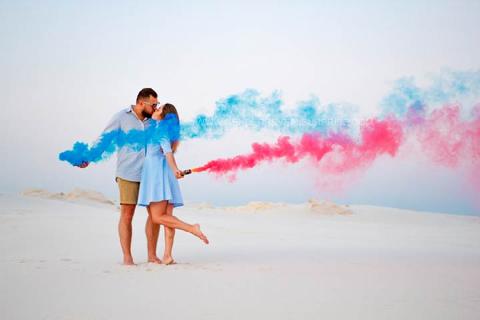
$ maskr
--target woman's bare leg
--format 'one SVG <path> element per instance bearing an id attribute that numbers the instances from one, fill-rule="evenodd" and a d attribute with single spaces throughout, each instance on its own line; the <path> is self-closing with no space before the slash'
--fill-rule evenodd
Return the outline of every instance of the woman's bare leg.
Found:
<path id="1" fill-rule="evenodd" d="M 199 238 L 207 244 L 209 243 L 207 237 L 201 232 L 199 224 L 193 224 L 193 225 L 186 223 L 174 216 L 170 216 L 166 214 L 167 200 L 159 202 L 150 202 L 150 210 L 152 215 L 152 219 L 153 223 L 161 224 L 167 227 L 178 229 L 191 233 Z"/>
<path id="2" fill-rule="evenodd" d="M 171 264 L 175 263 L 175 262 L 172 256 L 172 251 L 175 233 L 175 229 L 170 227 L 164 227 L 165 233 L 165 247 L 163 257 L 162 259 L 164 264 Z M 173 205 L 171 204 L 167 204 L 166 213 L 166 215 L 171 216 L 173 216 Z"/>
<path id="3" fill-rule="evenodd" d="M 157 263 L 162 263 L 162 261 L 157 257 L 156 252 L 158 239 L 159 235 L 160 225 L 153 223 L 151 217 L 150 208 L 147 206 L 148 217 L 146 222 L 145 229 L 146 236 L 147 240 L 148 262 Z"/>

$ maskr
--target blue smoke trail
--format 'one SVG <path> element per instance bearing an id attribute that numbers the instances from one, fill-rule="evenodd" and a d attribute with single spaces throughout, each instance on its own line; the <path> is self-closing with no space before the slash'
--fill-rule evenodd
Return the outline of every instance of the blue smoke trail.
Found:
<path id="1" fill-rule="evenodd" d="M 301 134 L 309 131 L 313 131 L 325 133 L 329 131 L 348 128 L 349 122 L 355 109 L 352 105 L 330 104 L 321 107 L 317 98 L 302 102 L 293 110 L 284 112 L 281 108 L 283 103 L 278 92 L 274 92 L 271 96 L 263 98 L 256 90 L 248 89 L 242 93 L 229 96 L 217 102 L 213 116 L 199 115 L 192 121 L 182 125 L 182 139 L 205 138 L 221 138 L 229 128 L 236 127 L 255 131 L 267 129 L 285 134 Z"/>
<path id="2" fill-rule="evenodd" d="M 65 151 L 59 154 L 59 160 L 66 161 L 75 166 L 79 166 L 84 162 L 98 162 L 107 159 L 118 149 L 124 147 L 130 148 L 134 151 L 140 151 L 145 148 L 148 143 L 159 144 L 161 140 L 166 139 L 170 141 L 176 141 L 180 139 L 180 126 L 178 118 L 173 114 L 167 114 L 164 120 L 158 121 L 152 119 L 149 126 L 145 131 L 135 129 L 125 132 L 119 129 L 107 132 L 104 134 L 89 148 L 87 144 L 80 142 L 75 143 L 72 150 Z"/>
<path id="3" fill-rule="evenodd" d="M 425 89 L 421 89 L 416 85 L 413 77 L 403 78 L 396 81 L 394 88 L 381 102 L 381 107 L 384 115 L 392 114 L 402 118 L 411 110 L 418 112 L 424 112 L 427 107 L 440 106 L 447 103 L 457 102 L 480 97 L 480 71 L 454 71 L 448 70 L 436 75 L 432 76 L 431 86 Z"/>
<path id="4" fill-rule="evenodd" d="M 318 100 L 314 98 L 300 103 L 295 110 L 287 112 L 282 111 L 283 102 L 276 91 L 269 97 L 264 98 L 256 91 L 251 89 L 239 94 L 230 96 L 217 102 L 217 108 L 212 116 L 200 115 L 196 117 L 194 121 L 183 124 L 181 130 L 177 118 L 173 119 L 169 115 L 155 126 L 150 126 L 146 131 L 136 130 L 131 130 L 127 133 L 117 130 L 105 133 L 90 148 L 86 143 L 76 142 L 71 150 L 60 153 L 59 159 L 77 166 L 85 162 L 97 162 L 107 159 L 117 150 L 125 146 L 137 151 L 145 147 L 146 143 L 154 142 L 163 137 L 167 136 L 172 141 L 181 139 L 206 138 L 221 138 L 229 128 L 238 127 L 253 130 L 267 129 L 288 134 L 300 134 L 313 131 L 326 133 L 333 130 L 347 129 L 350 125 L 349 120 L 355 109 L 349 105 L 331 104 L 321 107 Z"/>

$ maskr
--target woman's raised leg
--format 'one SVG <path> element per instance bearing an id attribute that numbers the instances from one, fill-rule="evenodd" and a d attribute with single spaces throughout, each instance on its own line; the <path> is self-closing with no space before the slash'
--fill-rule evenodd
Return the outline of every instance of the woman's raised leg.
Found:
<path id="1" fill-rule="evenodd" d="M 191 233 L 201 239 L 204 243 L 208 244 L 209 242 L 206 236 L 201 232 L 199 224 L 193 224 L 193 225 L 186 223 L 174 216 L 170 216 L 166 214 L 167 202 L 166 200 L 159 202 L 150 202 L 150 210 L 152 215 L 152 219 L 153 223 L 161 224 L 167 227 L 178 229 Z"/>

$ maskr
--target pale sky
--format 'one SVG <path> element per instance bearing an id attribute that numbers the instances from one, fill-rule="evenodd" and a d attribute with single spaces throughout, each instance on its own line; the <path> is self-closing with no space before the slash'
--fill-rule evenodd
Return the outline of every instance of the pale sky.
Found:
<path id="1" fill-rule="evenodd" d="M 267 96 L 279 89 L 288 108 L 314 95 L 323 103 L 344 102 L 356 105 L 362 114 L 379 114 L 379 103 L 399 77 L 412 76 L 421 81 L 430 74 L 445 70 L 480 70 L 480 28 L 480 1 L 357 1 L 150 1 L 108 1 L 100 4 L 93 1 L 0 1 L 0 94 L 3 102 L 1 134 L 2 158 L 0 192 L 18 192 L 31 187 L 67 192 L 75 187 L 98 190 L 113 198 L 118 196 L 114 180 L 115 158 L 81 171 L 57 160 L 58 153 L 70 148 L 76 140 L 90 142 L 95 139 L 114 113 L 133 103 L 139 90 L 144 87 L 152 87 L 158 92 L 160 101 L 170 101 L 179 108 L 182 119 L 188 120 L 199 114 L 212 112 L 218 99 L 252 88 Z M 221 205 L 260 201 L 304 202 L 311 198 L 330 198 L 342 203 L 356 203 L 456 213 L 480 214 L 480 210 L 473 205 L 471 191 L 465 190 L 462 174 L 445 168 L 432 168 L 418 159 L 399 158 L 394 160 L 383 158 L 341 194 L 331 195 L 320 191 L 315 185 L 319 178 L 306 163 L 286 168 L 280 163 L 240 173 L 234 184 L 203 174 L 186 177 L 181 185 L 185 201 L 209 203 Z M 193 140 L 185 143 L 176 158 L 183 167 L 198 166 L 209 160 L 248 151 L 251 141 L 273 141 L 271 134 L 241 132 L 234 130 L 218 141 Z"/>

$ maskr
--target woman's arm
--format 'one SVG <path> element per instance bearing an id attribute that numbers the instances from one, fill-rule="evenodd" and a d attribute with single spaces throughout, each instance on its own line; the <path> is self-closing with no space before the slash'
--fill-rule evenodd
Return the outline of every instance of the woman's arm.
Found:
<path id="1" fill-rule="evenodd" d="M 173 142 L 172 145 L 172 150 L 174 154 L 177 150 L 179 145 L 179 140 L 177 140 Z"/>
<path id="2" fill-rule="evenodd" d="M 177 179 L 179 179 L 183 177 L 183 173 L 178 169 L 171 145 L 170 141 L 166 139 L 162 139 L 160 143 L 163 152 L 166 158 L 168 164 L 171 169 L 174 173 Z"/>
<path id="3" fill-rule="evenodd" d="M 169 152 L 165 154 L 165 156 L 167 160 L 167 162 L 171 169 L 174 173 L 177 179 L 183 178 L 183 173 L 179 170 L 174 156 L 172 152 Z"/>

